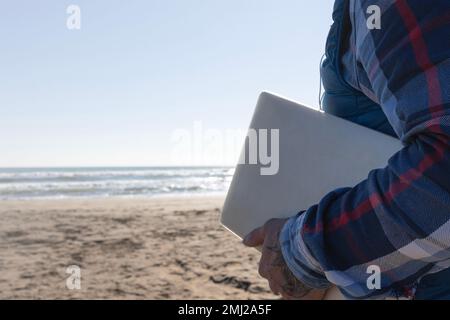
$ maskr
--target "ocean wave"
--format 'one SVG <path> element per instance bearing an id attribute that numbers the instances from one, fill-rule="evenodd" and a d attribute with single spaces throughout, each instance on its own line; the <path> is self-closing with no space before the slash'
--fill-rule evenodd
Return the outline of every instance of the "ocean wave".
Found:
<path id="1" fill-rule="evenodd" d="M 6 169 L 0 170 L 0 199 L 18 199 L 92 197 L 139 196 L 147 196 L 160 195 L 224 193 L 228 189 L 234 170 L 229 168 L 155 168 L 133 169 L 128 168 L 120 169 L 115 168 L 91 169 L 47 169 L 43 170 L 21 169 Z"/>
<path id="2" fill-rule="evenodd" d="M 79 171 L 30 171 L 26 170 L 16 171 L 0 171 L 0 184 L 13 182 L 15 183 L 35 181 L 46 181 L 50 182 L 55 181 L 91 181 L 112 179 L 119 180 L 137 179 L 144 180 L 171 179 L 193 177 L 224 177 L 229 176 L 232 169 L 226 168 L 200 169 L 202 168 L 184 169 L 172 169 L 152 169 L 130 170 L 101 170 Z"/>

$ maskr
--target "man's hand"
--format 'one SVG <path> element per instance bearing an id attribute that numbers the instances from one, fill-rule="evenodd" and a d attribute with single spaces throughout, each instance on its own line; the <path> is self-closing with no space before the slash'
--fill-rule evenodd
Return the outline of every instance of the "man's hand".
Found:
<path id="1" fill-rule="evenodd" d="M 325 294 L 325 290 L 318 290 L 308 287 L 296 278 L 289 269 L 284 260 L 281 249 L 279 238 L 282 228 L 288 219 L 273 219 L 268 222 L 262 227 L 255 230 L 248 235 L 244 240 L 244 245 L 251 247 L 258 247 L 262 246 L 262 257 L 259 266 L 259 272 L 261 276 L 268 280 L 270 287 L 274 294 L 280 295 L 285 299 L 321 300 Z"/>

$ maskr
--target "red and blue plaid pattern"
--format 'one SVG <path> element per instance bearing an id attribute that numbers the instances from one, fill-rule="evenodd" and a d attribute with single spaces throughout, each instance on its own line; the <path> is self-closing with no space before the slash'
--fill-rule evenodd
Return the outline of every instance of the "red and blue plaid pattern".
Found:
<path id="1" fill-rule="evenodd" d="M 450 267 L 450 0 L 349 0 L 351 28 L 350 43 L 342 61 L 345 78 L 352 87 L 362 92 L 381 106 L 395 132 L 406 146 L 391 158 L 386 168 L 370 172 L 367 179 L 354 187 L 335 190 L 324 197 L 321 201 L 287 223 L 281 235 L 284 257 L 294 274 L 312 287 L 325 288 L 332 283 L 340 287 L 345 295 L 352 298 L 378 298 L 396 295 L 413 286 L 425 275 L 438 272 Z M 381 30 L 367 28 L 367 7 L 377 4 L 381 9 Z M 372 290 L 367 287 L 368 267 L 373 265 L 381 268 L 381 290 Z"/>

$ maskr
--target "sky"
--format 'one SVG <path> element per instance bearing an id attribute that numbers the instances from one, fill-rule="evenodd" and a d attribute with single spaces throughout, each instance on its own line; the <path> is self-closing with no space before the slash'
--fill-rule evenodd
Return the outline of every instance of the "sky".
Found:
<path id="1" fill-rule="evenodd" d="M 268 90 L 314 107 L 318 106 L 319 84 L 319 66 L 331 20 L 333 0 L 129 0 L 48 0 L 32 1 L 16 0 L 2 3 L 0 17 L 0 167 L 154 166 L 185 165 L 233 165 L 237 158 L 245 131 L 249 124 L 259 92 Z M 80 8 L 80 29 L 67 29 L 67 20 L 74 17 L 66 11 L 71 4 Z"/>

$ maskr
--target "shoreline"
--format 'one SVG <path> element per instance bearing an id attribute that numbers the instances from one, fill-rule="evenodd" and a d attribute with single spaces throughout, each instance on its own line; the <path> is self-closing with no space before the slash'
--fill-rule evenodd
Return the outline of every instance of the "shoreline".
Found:
<path id="1" fill-rule="evenodd" d="M 0 203 L 7 202 L 34 202 L 32 201 L 40 202 L 44 201 L 48 202 L 57 201 L 87 201 L 94 200 L 92 201 L 127 200 L 137 200 L 141 201 L 158 200 L 168 199 L 168 200 L 195 199 L 210 198 L 221 199 L 225 200 L 226 192 L 219 192 L 215 193 L 205 193 L 167 194 L 143 195 L 124 196 L 126 195 L 112 196 L 97 196 L 65 197 L 50 197 L 20 198 L 0 198 Z"/>
<path id="2" fill-rule="evenodd" d="M 103 196 L 81 197 L 72 197 L 50 198 L 30 198 L 16 199 L 12 198 L 8 199 L 0 199 L 0 203 L 23 203 L 34 202 L 38 203 L 45 202 L 49 203 L 56 202 L 54 203 L 61 202 L 117 202 L 124 201 L 157 202 L 167 200 L 176 202 L 184 200 L 192 201 L 199 200 L 211 200 L 224 201 L 226 197 L 226 193 L 219 193 L 215 194 L 179 194 L 158 195 L 146 196 L 142 195 L 132 196 Z"/>

